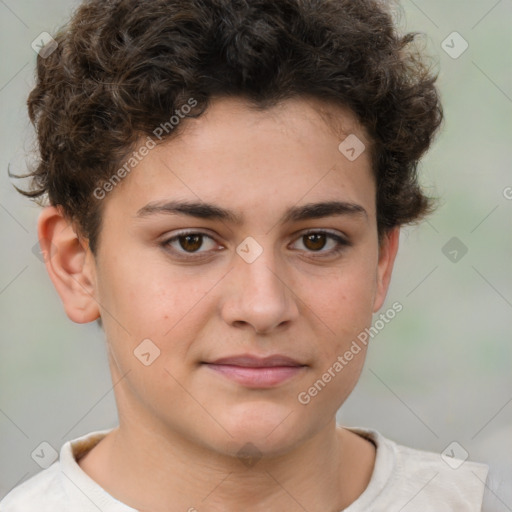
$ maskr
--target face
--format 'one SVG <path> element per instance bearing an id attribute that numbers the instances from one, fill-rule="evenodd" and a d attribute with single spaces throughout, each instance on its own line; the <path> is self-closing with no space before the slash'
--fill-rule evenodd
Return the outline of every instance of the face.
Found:
<path id="1" fill-rule="evenodd" d="M 188 119 L 182 135 L 154 148 L 105 200 L 102 229 L 93 268 L 93 293 L 107 336 L 114 382 L 122 379 L 115 388 L 121 426 L 139 423 L 163 434 L 171 431 L 190 441 L 221 453 L 235 454 L 248 441 L 265 453 L 284 452 L 320 430 L 336 413 L 357 382 L 365 358 L 365 346 L 315 394 L 304 395 L 348 349 L 359 333 L 371 324 L 372 314 L 383 304 L 396 248 L 386 238 L 379 251 L 375 204 L 375 186 L 368 149 L 352 162 L 337 147 L 351 133 L 369 146 L 369 140 L 350 111 L 336 108 L 342 131 L 336 132 L 323 118 L 320 111 L 334 108 L 312 100 L 289 100 L 265 112 L 252 112 L 241 99 L 216 99 L 202 118 Z M 203 209 L 193 208 L 191 203 L 202 203 Z"/>

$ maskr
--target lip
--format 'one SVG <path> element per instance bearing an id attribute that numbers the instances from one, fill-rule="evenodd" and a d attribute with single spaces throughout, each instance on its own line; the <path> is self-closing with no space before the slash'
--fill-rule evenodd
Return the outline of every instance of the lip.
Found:
<path id="1" fill-rule="evenodd" d="M 242 355 L 237 355 L 220 358 L 210 362 L 207 364 L 227 365 L 256 368 L 264 368 L 282 366 L 292 367 L 305 366 L 301 363 L 289 357 L 279 354 L 263 357 L 261 357 L 249 354 L 240 354 Z"/>
<path id="2" fill-rule="evenodd" d="M 246 387 L 255 388 L 270 388 L 278 385 L 290 379 L 303 371 L 307 366 L 291 358 L 281 355 L 274 355 L 266 357 L 259 357 L 247 354 L 226 357 L 203 363 L 206 367 L 223 376 Z"/>

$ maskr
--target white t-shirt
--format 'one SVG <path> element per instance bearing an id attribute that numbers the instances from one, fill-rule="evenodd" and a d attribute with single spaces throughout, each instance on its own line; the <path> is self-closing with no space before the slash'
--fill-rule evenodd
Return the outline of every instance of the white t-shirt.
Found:
<path id="1" fill-rule="evenodd" d="M 484 464 L 454 459 L 443 460 L 440 454 L 415 449 L 399 445 L 374 430 L 357 427 L 344 427 L 372 441 L 376 447 L 375 466 L 368 486 L 358 499 L 342 512 L 481 512 L 484 489 L 489 467 Z M 85 473 L 74 458 L 85 454 L 108 433 L 111 429 L 90 433 L 64 444 L 61 449 L 59 459 L 50 466 L 13 489 L 0 503 L 0 512 L 99 512 L 138 512 L 110 495 Z"/>

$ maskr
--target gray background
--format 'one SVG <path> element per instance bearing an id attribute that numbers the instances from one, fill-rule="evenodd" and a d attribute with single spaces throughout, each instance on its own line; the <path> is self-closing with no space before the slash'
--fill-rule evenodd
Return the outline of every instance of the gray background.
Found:
<path id="1" fill-rule="evenodd" d="M 426 32 L 425 43 L 440 71 L 440 86 L 447 117 L 443 131 L 421 166 L 423 184 L 443 199 L 437 212 L 421 226 L 404 228 L 391 288 L 383 312 L 395 301 L 401 301 L 405 309 L 372 340 L 366 367 L 357 387 L 338 415 L 338 421 L 345 425 L 372 427 L 403 445 L 440 452 L 455 440 L 469 453 L 469 459 L 489 463 L 493 472 L 512 483 L 512 282 L 510 256 L 512 252 L 512 200 L 505 197 L 506 187 L 512 187 L 509 150 L 512 121 L 512 64 L 512 0 L 403 0 L 402 29 Z M 67 0 L 28 1 L 0 0 L 2 63 L 0 78 L 1 145 L 0 158 L 0 224 L 2 247 L 0 258 L 0 496 L 40 469 L 30 454 L 44 440 L 58 450 L 65 441 L 94 430 L 112 427 L 117 421 L 102 332 L 95 324 L 77 325 L 67 319 L 42 263 L 31 251 L 37 242 L 36 223 L 39 208 L 17 194 L 6 175 L 9 163 L 22 172 L 31 134 L 24 104 L 33 82 L 36 55 L 30 44 L 43 30 L 53 34 L 77 3 Z M 442 49 L 442 42 L 455 30 L 469 43 L 469 48 L 455 60 Z M 468 249 L 455 263 L 443 254 L 443 248 L 453 236 Z M 512 510 L 512 492 L 510 484 L 499 489 L 495 510 Z M 448 38 L 448 44 L 460 49 L 458 41 Z"/>

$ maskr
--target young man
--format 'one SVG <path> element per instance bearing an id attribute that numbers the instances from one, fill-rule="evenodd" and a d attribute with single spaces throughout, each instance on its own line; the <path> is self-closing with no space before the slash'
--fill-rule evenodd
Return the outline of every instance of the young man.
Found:
<path id="1" fill-rule="evenodd" d="M 398 247 L 400 225 L 419 220 L 433 208 L 416 181 L 416 167 L 443 119 L 434 79 L 412 46 L 413 36 L 397 34 L 390 15 L 379 1 L 279 0 L 197 0 L 185 3 L 174 0 L 85 1 L 44 57 L 38 59 L 38 82 L 29 99 L 29 112 L 38 132 L 41 157 L 28 195 L 49 200 L 39 219 L 39 235 L 49 273 L 70 319 L 81 324 L 100 319 L 106 335 L 120 427 L 92 433 L 64 444 L 58 462 L 13 490 L 1 503 L 1 512 L 30 511 L 329 511 L 480 511 L 488 466 L 467 461 L 455 471 L 437 455 L 398 445 L 372 429 L 337 427 L 335 414 L 357 384 L 368 345 L 364 333 L 384 303 Z M 402 307 L 394 302 L 389 315 Z"/>

